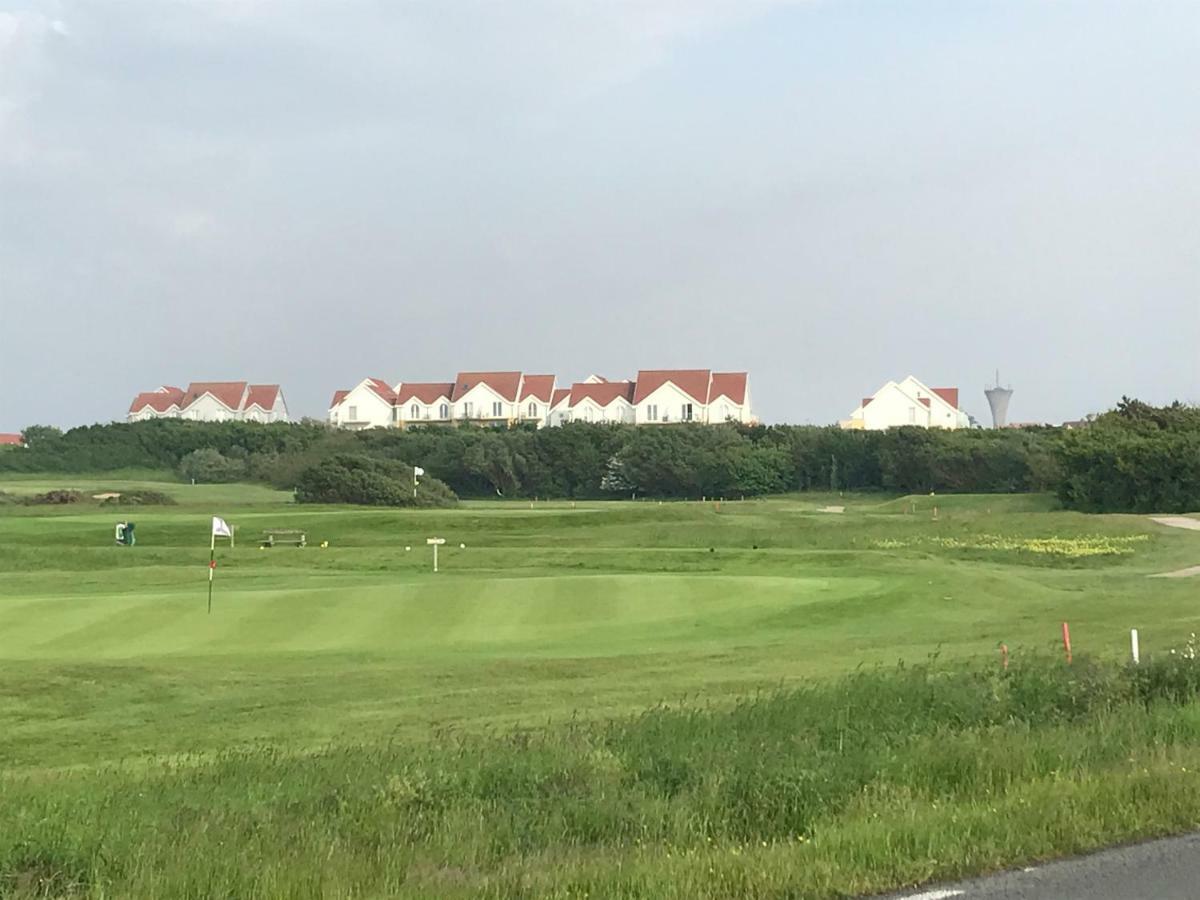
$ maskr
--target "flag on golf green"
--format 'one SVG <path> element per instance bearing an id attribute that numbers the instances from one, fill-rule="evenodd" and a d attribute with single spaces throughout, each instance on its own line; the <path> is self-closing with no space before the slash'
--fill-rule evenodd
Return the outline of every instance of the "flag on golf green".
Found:
<path id="1" fill-rule="evenodd" d="M 223 518 L 214 516 L 212 519 L 212 537 L 221 536 L 231 537 L 232 533 L 230 527 Z"/>

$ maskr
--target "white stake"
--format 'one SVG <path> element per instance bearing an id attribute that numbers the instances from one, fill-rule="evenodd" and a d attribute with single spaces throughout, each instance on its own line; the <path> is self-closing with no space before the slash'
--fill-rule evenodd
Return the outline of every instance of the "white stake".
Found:
<path id="1" fill-rule="evenodd" d="M 1131 639 L 1131 646 L 1132 660 L 1135 665 L 1140 665 L 1140 658 L 1139 637 L 1137 629 L 1131 629 L 1130 635 Z"/>
<path id="2" fill-rule="evenodd" d="M 438 573 L 438 547 L 446 542 L 444 538 L 427 538 L 427 544 L 433 546 L 433 572 Z"/>

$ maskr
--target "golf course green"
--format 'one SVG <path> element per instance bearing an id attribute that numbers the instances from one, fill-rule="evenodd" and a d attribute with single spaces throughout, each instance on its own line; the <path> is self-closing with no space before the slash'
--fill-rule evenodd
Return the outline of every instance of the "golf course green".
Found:
<path id="1" fill-rule="evenodd" d="M 1200 563 L 1200 534 L 1129 516 L 1056 512 L 1052 499 L 1038 495 L 905 497 L 814 495 L 726 502 L 471 502 L 450 510 L 417 511 L 297 506 L 288 495 L 257 486 L 179 484 L 138 476 L 13 476 L 0 485 L 0 739 L 0 875 L 0 896 L 176 896 L 582 895 L 585 882 L 598 897 L 619 883 L 587 880 L 610 866 L 604 839 L 564 840 L 569 849 L 531 837 L 457 861 L 467 833 L 484 840 L 466 818 L 396 839 L 397 859 L 383 863 L 382 831 L 338 826 L 328 853 L 354 862 L 322 864 L 302 876 L 244 858 L 173 865 L 197 839 L 190 814 L 144 834 L 137 826 L 187 798 L 180 781 L 208 776 L 217 785 L 244 752 L 228 796 L 213 787 L 213 809 L 227 802 L 225 840 L 269 851 L 230 824 L 238 810 L 252 822 L 259 788 L 269 782 L 283 793 L 259 798 L 266 806 L 317 797 L 333 821 L 340 816 L 339 793 L 313 774 L 265 774 L 263 757 L 334 769 L 329 753 L 366 754 L 344 768 L 345 780 L 381 752 L 422 753 L 431 770 L 445 771 L 489 741 L 504 744 L 494 759 L 511 757 L 511 735 L 611 728 L 665 705 L 695 707 L 708 716 L 734 715 L 754 698 L 814 690 L 813 710 L 859 675 L 926 666 L 1000 671 L 1000 644 L 1043 665 L 1061 654 L 1061 623 L 1069 622 L 1075 657 L 1119 665 L 1129 657 L 1129 629 L 1138 627 L 1147 658 L 1185 647 L 1200 618 L 1196 579 L 1147 577 Z M 811 895 L 881 888 L 1059 850 L 998 843 L 978 859 L 938 865 L 846 868 L 829 856 Z M 1082 834 L 1082 845 L 1180 827 L 1187 810 L 1155 811 Z M 139 488 L 167 492 L 174 505 L 125 507 L 95 501 L 91 495 Z M 210 613 L 207 606 L 210 520 L 216 514 L 236 527 L 236 546 L 218 542 Z M 789 896 L 788 865 L 771 863 L 767 881 L 741 884 L 738 893 Z M 82 490 L 83 502 L 29 506 L 20 499 L 52 489 Z M 308 546 L 259 548 L 267 529 L 303 530 Z M 127 796 L 140 778 L 164 790 L 154 814 Z M 411 759 L 381 782 L 419 795 Z M 136 522 L 137 546 L 116 546 L 112 527 L 124 519 Z M 619 882 L 626 896 L 661 896 L 662 882 Z M 94 814 L 110 824 L 107 838 L 71 829 Z M 1037 796 L 1037 775 L 1013 775 L 1014 796 Z M 700 869 L 671 882 L 721 896 L 718 881 L 702 888 Z M 576 880 L 531 881 L 529 871 L 564 871 Z M 269 845 L 307 847 L 306 840 L 278 832 Z M 432 573 L 431 537 L 444 538 L 438 574 Z M 678 862 L 690 850 L 664 843 L 657 850 Z M 646 865 L 648 836 L 628 843 Z M 1157 760 L 1183 766 L 1159 742 Z M 1200 728 L 1194 704 L 1179 714 Z M 174 832 L 170 852 L 154 842 Z M 714 824 L 707 840 L 730 837 Z"/>

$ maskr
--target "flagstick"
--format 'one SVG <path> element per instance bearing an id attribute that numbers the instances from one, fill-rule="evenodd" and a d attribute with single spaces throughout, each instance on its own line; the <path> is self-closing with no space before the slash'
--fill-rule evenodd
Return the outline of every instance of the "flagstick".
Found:
<path id="1" fill-rule="evenodd" d="M 211 614 L 212 599 L 213 577 L 215 566 L 215 533 L 211 536 L 210 547 L 210 560 L 209 569 L 208 592 L 208 614 Z"/>

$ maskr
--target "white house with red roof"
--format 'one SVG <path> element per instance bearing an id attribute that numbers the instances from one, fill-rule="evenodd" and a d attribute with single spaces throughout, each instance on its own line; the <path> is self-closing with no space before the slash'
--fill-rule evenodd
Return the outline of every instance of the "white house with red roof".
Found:
<path id="1" fill-rule="evenodd" d="M 570 406 L 571 392 L 570 388 L 557 388 L 553 390 L 548 425 L 553 426 L 561 426 L 570 420 Z"/>
<path id="2" fill-rule="evenodd" d="M 594 374 L 568 387 L 558 388 L 554 374 L 532 375 L 517 371 L 460 371 L 452 382 L 401 382 L 393 388 L 381 379 L 368 378 L 349 391 L 336 391 L 329 412 L 329 423 L 346 428 L 392 427 L 459 422 L 499 425 L 532 424 L 538 427 L 562 425 L 572 421 L 608 422 L 633 424 L 753 422 L 747 373 L 694 370 L 642 370 L 636 380 L 610 380 Z"/>
<path id="3" fill-rule="evenodd" d="M 349 390 L 335 392 L 329 411 L 329 423 L 345 428 L 357 430 L 374 427 L 386 427 L 398 423 L 397 393 L 386 381 L 369 376 Z"/>
<path id="4" fill-rule="evenodd" d="M 901 382 L 889 381 L 871 396 L 864 398 L 848 419 L 839 422 L 840 428 L 857 430 L 877 430 L 905 426 L 954 429 L 970 427 L 970 417 L 959 408 L 959 392 L 957 388 L 931 388 L 911 375 Z"/>
<path id="5" fill-rule="evenodd" d="M 199 421 L 253 421 L 265 423 L 290 420 L 280 385 L 274 384 L 250 384 L 244 381 L 228 382 L 193 382 L 186 390 L 171 386 L 162 386 L 153 391 L 139 393 L 132 402 L 127 414 L 127 421 L 134 422 L 160 418 L 177 418 Z"/>
<path id="6" fill-rule="evenodd" d="M 454 386 L 453 382 L 403 382 L 396 387 L 396 403 L 398 410 L 397 424 L 402 426 L 424 424 L 444 423 L 450 421 L 452 408 L 451 402 Z"/>
<path id="7" fill-rule="evenodd" d="M 635 422 L 639 424 L 665 424 L 683 422 L 718 424 L 728 421 L 750 423 L 756 421 L 752 411 L 747 372 L 720 373 L 705 369 L 685 370 L 639 370 L 632 400 L 635 412 Z"/>
<path id="8" fill-rule="evenodd" d="M 568 405 L 570 420 L 575 421 L 624 423 L 632 424 L 635 420 L 634 407 L 632 402 L 636 384 L 631 381 L 593 381 L 574 383 L 570 389 Z"/>

